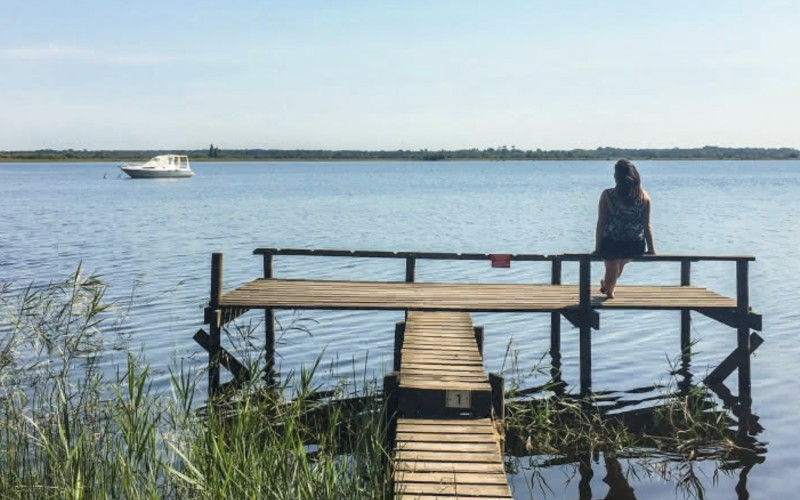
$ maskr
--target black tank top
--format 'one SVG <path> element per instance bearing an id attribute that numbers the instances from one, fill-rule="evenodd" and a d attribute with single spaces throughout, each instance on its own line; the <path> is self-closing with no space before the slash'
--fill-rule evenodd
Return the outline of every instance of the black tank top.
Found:
<path id="1" fill-rule="evenodd" d="M 609 214 L 603 232 L 603 237 L 615 240 L 625 241 L 640 240 L 644 240 L 644 221 L 645 201 L 643 197 L 636 199 L 632 205 L 625 204 L 620 198 L 615 188 L 610 188 L 606 190 L 608 198 Z"/>

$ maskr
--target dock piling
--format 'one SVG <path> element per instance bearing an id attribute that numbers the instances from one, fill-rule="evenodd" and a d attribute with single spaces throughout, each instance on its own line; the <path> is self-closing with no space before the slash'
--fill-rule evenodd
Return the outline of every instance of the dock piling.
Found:
<path id="1" fill-rule="evenodd" d="M 393 371 L 397 372 L 401 371 L 400 370 L 402 359 L 402 348 L 404 340 L 405 328 L 406 322 L 397 322 L 395 325 L 394 344 Z"/>
<path id="2" fill-rule="evenodd" d="M 750 335 L 750 329 L 748 316 L 750 311 L 749 305 L 748 260 L 740 259 L 736 261 L 737 277 L 737 303 L 736 312 L 738 353 L 740 357 L 738 371 L 739 399 L 740 403 L 749 414 L 751 403 Z M 742 432 L 746 431 L 748 418 L 744 418 L 739 420 L 746 425 Z"/>
<path id="3" fill-rule="evenodd" d="M 591 260 L 589 255 L 582 255 L 579 260 L 579 297 L 580 337 L 579 341 L 580 361 L 580 392 L 581 396 L 587 396 L 591 391 L 592 381 L 591 368 L 592 364 L 591 353 L 591 317 L 592 313 L 591 306 Z"/>
<path id="4" fill-rule="evenodd" d="M 398 402 L 400 378 L 399 372 L 393 371 L 384 375 L 383 386 L 383 395 L 386 409 L 385 420 L 385 426 L 387 434 L 387 440 L 389 445 L 389 449 L 393 449 L 395 444 L 396 436 L 396 427 L 398 407 Z"/>
<path id="5" fill-rule="evenodd" d="M 560 373 L 561 361 L 561 313 L 557 311 L 550 312 L 551 320 L 551 338 L 550 351 L 552 367 L 552 371 Z M 554 258 L 551 264 L 551 285 L 561 285 L 562 277 L 562 263 L 560 258 Z"/>
<path id="6" fill-rule="evenodd" d="M 223 257 L 222 252 L 216 252 L 212 254 L 210 296 L 209 307 L 212 313 L 212 317 L 209 330 L 210 329 L 208 349 L 209 355 L 209 392 L 212 396 L 218 391 L 220 382 L 220 372 L 221 326 L 221 315 L 220 306 L 222 293 Z"/>
<path id="7" fill-rule="evenodd" d="M 478 351 L 482 358 L 484 349 L 484 326 L 474 326 L 473 331 L 474 329 L 474 334 L 476 342 L 478 347 Z"/>
<path id="8" fill-rule="evenodd" d="M 504 419 L 505 411 L 505 391 L 504 376 L 494 373 L 489 373 L 489 381 L 492 393 L 492 407 L 495 419 L 502 420 Z"/>
<path id="9" fill-rule="evenodd" d="M 691 318 L 689 309 L 685 308 L 681 310 L 681 355 L 682 359 L 688 359 L 690 355 L 691 345 Z M 691 286 L 691 262 L 688 258 L 681 260 L 681 286 Z"/>
<path id="10" fill-rule="evenodd" d="M 265 364 L 264 373 L 265 379 L 269 385 L 273 385 L 276 381 L 275 370 L 275 321 L 274 310 L 270 307 L 264 308 L 265 318 Z M 263 256 L 263 278 L 268 279 L 273 278 L 274 269 L 273 268 L 273 257 L 271 253 L 265 253 Z"/>

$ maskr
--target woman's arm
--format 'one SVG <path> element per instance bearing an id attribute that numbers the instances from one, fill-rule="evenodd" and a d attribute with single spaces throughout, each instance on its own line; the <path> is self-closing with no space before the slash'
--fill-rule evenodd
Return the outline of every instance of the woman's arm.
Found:
<path id="1" fill-rule="evenodd" d="M 654 241 L 653 232 L 650 220 L 651 208 L 651 201 L 648 195 L 645 201 L 646 203 L 644 212 L 643 217 L 643 223 L 644 233 L 646 245 L 646 254 L 655 254 Z"/>
<path id="2" fill-rule="evenodd" d="M 596 228 L 595 243 L 595 252 L 600 252 L 603 232 L 604 227 L 605 227 L 608 214 L 608 209 L 606 197 L 607 197 L 606 191 L 603 191 L 600 198 L 598 209 L 598 216 Z"/>

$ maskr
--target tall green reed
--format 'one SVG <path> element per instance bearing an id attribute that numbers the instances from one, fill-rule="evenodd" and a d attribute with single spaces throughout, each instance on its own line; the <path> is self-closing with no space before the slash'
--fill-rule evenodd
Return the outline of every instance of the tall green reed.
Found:
<path id="1" fill-rule="evenodd" d="M 201 375 L 181 364 L 171 370 L 172 394 L 157 393 L 152 389 L 150 369 L 142 357 L 129 353 L 113 375 L 98 368 L 108 352 L 105 345 L 115 333 L 105 325 L 117 323 L 115 305 L 105 299 L 107 287 L 97 275 L 84 276 L 80 268 L 61 282 L 18 289 L 9 284 L 0 284 L 0 497 L 10 499 L 154 499 L 158 498 L 375 499 L 387 498 L 388 484 L 383 404 L 375 392 L 362 395 L 358 411 L 343 411 L 343 406 L 319 400 L 313 396 L 313 380 L 317 364 L 287 379 L 296 397 L 286 400 L 287 385 L 267 390 L 254 378 L 248 392 L 209 404 L 204 412 L 198 412 L 194 398 Z"/>

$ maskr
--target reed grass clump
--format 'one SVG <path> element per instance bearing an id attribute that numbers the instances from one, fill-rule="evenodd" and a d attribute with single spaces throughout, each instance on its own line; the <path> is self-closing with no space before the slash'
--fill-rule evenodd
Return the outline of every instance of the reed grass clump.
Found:
<path id="1" fill-rule="evenodd" d="M 16 288 L 11 284 L 0 285 L 0 497 L 7 499 L 213 499 L 222 498 L 285 499 L 386 499 L 388 484 L 383 405 L 374 391 L 360 396 L 358 411 L 346 413 L 341 405 L 318 401 L 312 395 L 314 369 L 303 370 L 293 379 L 295 397 L 290 401 L 283 397 L 285 387 L 250 391 L 236 398 L 215 401 L 200 412 L 193 400 L 199 377 L 191 371 L 177 366 L 171 373 L 172 393 L 158 393 L 152 390 L 150 368 L 142 357 L 128 353 L 111 374 L 102 362 L 113 350 L 108 350 L 117 309 L 105 299 L 107 287 L 97 275 L 84 276 L 79 269 L 67 279 L 39 287 Z"/>

